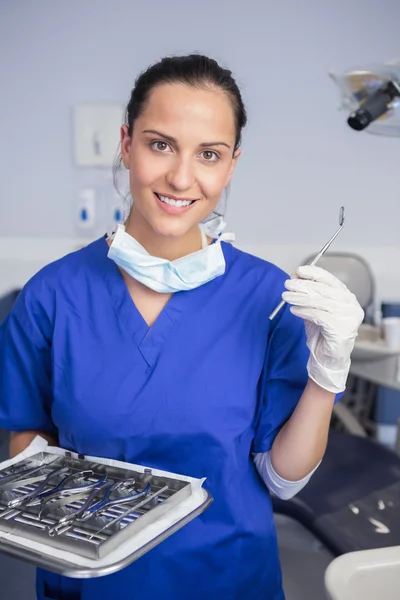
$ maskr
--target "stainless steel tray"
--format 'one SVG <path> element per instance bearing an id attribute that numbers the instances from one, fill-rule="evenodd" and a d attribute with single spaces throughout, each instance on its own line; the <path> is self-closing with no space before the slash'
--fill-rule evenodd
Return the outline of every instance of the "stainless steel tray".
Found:
<path id="1" fill-rule="evenodd" d="M 131 467 L 112 466 L 65 451 L 59 454 L 43 451 L 35 454 L 9 467 L 0 470 L 0 532 L 11 533 L 27 540 L 68 552 L 71 560 L 62 559 L 19 544 L 4 537 L 0 537 L 0 551 L 23 559 L 50 570 L 72 577 L 86 578 L 109 574 L 127 566 L 203 512 L 213 502 L 210 494 L 202 487 L 202 500 L 182 518 L 133 552 L 105 563 L 99 560 L 113 555 L 113 551 L 148 525 L 156 523 L 158 519 L 192 496 L 192 486 L 188 479 L 178 475 L 164 474 L 158 470 L 155 474 L 151 469 L 138 470 Z M 62 517 L 69 518 L 72 513 L 80 509 L 89 495 L 89 490 L 84 499 L 74 500 L 75 493 L 63 493 L 72 501 L 59 508 L 52 509 L 61 493 L 53 500 L 38 504 L 38 498 L 31 499 L 31 506 L 26 499 L 40 489 L 42 495 L 48 493 L 66 478 L 82 471 L 93 471 L 84 479 L 76 479 L 74 483 L 95 485 L 97 481 L 106 478 L 105 486 L 115 483 L 123 485 L 133 478 L 135 491 L 142 496 L 124 504 L 111 506 L 100 513 L 85 520 L 74 520 L 65 524 L 56 535 L 49 535 Z M 34 467 L 40 467 L 32 476 L 42 479 L 22 486 L 17 482 L 28 476 L 22 476 L 9 482 L 8 476 Z M 74 563 L 75 555 L 90 558 L 85 567 Z M 55 473 L 50 482 L 43 487 L 44 478 L 52 471 L 62 468 L 62 472 Z M 109 498 L 119 500 L 126 496 L 117 489 Z M 92 504 L 100 501 L 105 493 L 100 488 Z M 25 504 L 13 507 L 12 503 L 18 502 L 24 500 Z M 43 505 L 47 507 L 47 514 L 42 516 Z"/>

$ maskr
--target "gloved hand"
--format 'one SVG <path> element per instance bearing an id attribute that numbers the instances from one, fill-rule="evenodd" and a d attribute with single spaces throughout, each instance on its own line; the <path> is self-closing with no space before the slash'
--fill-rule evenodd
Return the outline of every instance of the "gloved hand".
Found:
<path id="1" fill-rule="evenodd" d="M 287 302 L 292 305 L 290 309 L 293 314 L 304 319 L 306 328 L 307 344 L 310 351 L 310 356 L 307 366 L 309 377 L 323 388 L 334 393 L 338 393 L 344 391 L 351 363 L 350 358 L 364 313 L 356 298 L 340 280 L 322 268 L 315 266 L 303 266 L 298 268 L 293 278 L 286 281 L 285 286 L 288 291 L 282 293 L 282 298 Z"/>

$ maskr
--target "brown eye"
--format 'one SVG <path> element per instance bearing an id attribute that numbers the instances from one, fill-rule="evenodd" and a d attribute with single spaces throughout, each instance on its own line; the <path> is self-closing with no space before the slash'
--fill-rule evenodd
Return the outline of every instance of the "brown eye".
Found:
<path id="1" fill-rule="evenodd" d="M 202 152 L 203 158 L 208 162 L 214 162 L 219 159 L 219 157 L 216 152 L 208 150 L 206 150 Z"/>
<path id="2" fill-rule="evenodd" d="M 153 149 L 163 152 L 169 148 L 169 146 L 166 142 L 159 140 L 151 142 L 151 147 L 152 145 Z"/>

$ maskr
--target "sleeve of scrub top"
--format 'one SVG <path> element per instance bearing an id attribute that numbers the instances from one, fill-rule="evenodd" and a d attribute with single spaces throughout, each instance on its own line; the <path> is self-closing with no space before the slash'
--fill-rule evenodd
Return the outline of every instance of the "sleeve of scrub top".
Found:
<path id="1" fill-rule="evenodd" d="M 258 472 L 269 490 L 281 499 L 286 500 L 293 498 L 298 492 L 302 490 L 309 481 L 314 472 L 316 471 L 320 463 L 307 475 L 300 480 L 295 481 L 291 481 L 281 478 L 276 472 L 271 462 L 270 451 L 267 452 L 255 454 L 253 458 Z"/>
<path id="2" fill-rule="evenodd" d="M 51 383 L 51 339 L 49 335 L 50 325 L 49 320 L 41 306 L 28 301 L 29 294 L 23 290 L 19 295 L 10 314 L 0 328 L 0 427 L 13 431 L 36 430 L 56 433 L 56 429 L 51 419 L 52 388 Z"/>
<path id="3" fill-rule="evenodd" d="M 291 313 L 287 304 L 279 315 L 272 321 L 270 333 L 265 356 L 263 371 L 259 382 L 258 395 L 258 406 L 252 452 L 261 453 L 270 450 L 274 439 L 281 428 L 291 415 L 295 408 L 303 392 L 308 380 L 307 365 L 309 351 L 306 345 L 306 338 L 304 321 Z"/>

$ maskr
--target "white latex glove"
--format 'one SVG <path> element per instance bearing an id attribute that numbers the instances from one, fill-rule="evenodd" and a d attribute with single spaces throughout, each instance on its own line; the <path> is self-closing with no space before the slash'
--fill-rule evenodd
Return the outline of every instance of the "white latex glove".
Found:
<path id="1" fill-rule="evenodd" d="M 307 366 L 309 377 L 323 388 L 334 393 L 338 393 L 344 391 L 351 363 L 350 358 L 364 313 L 356 298 L 340 280 L 322 268 L 315 266 L 304 266 L 298 268 L 293 278 L 286 281 L 285 286 L 288 291 L 282 293 L 282 298 L 287 302 L 292 305 L 290 309 L 293 314 L 305 320 L 307 343 L 310 352 L 310 356 Z"/>

